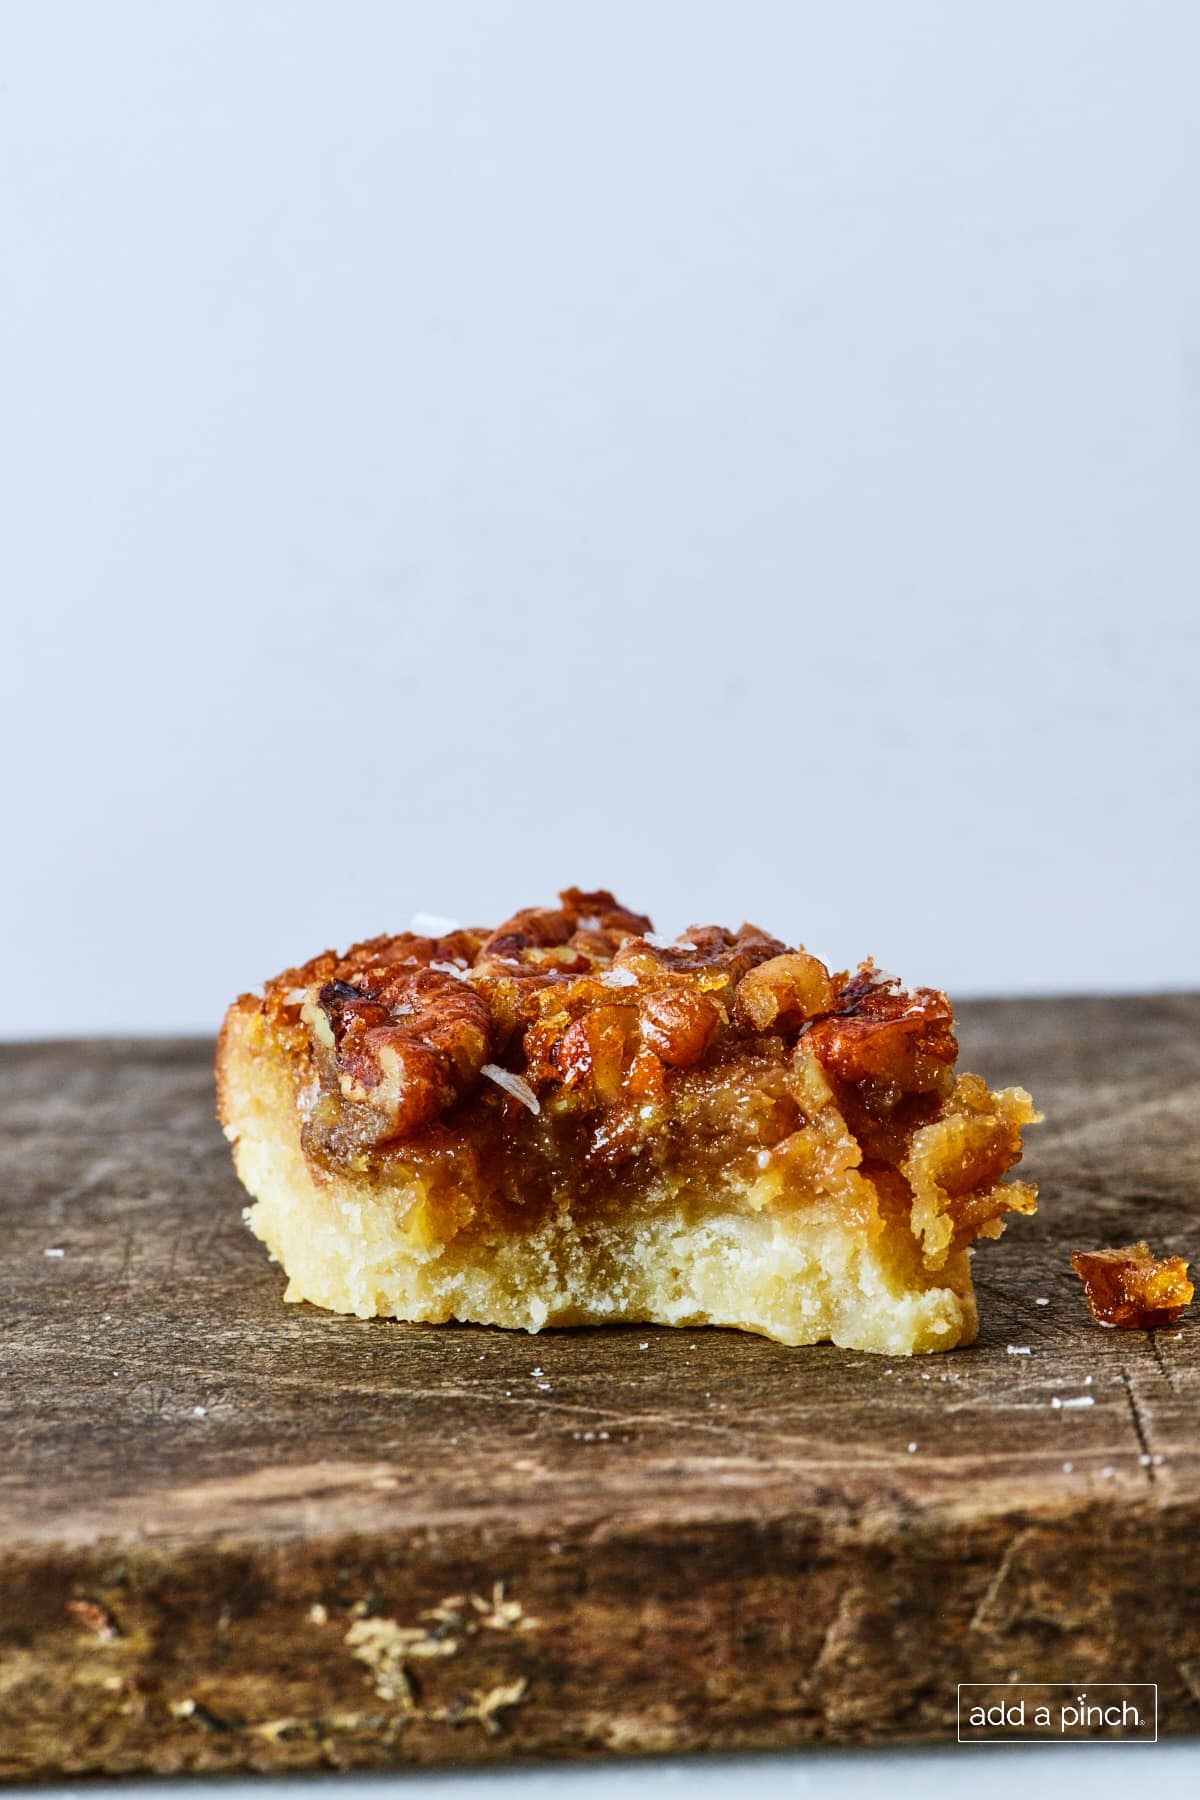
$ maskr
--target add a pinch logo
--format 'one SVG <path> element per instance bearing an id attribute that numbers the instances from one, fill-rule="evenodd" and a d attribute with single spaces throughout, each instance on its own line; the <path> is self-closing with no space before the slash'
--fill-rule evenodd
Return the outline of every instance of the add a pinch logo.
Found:
<path id="1" fill-rule="evenodd" d="M 962 1743 L 1157 1742 L 1157 1684 L 1148 1683 L 1098 1684 L 1040 1683 L 966 1683 L 958 1685 L 958 1741 Z"/>

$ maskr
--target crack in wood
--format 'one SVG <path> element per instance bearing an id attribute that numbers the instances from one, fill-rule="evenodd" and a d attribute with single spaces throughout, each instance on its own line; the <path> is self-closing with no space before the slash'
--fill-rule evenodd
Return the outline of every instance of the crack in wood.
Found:
<path id="1" fill-rule="evenodd" d="M 1156 1473 L 1147 1428 L 1143 1419 L 1140 1406 L 1128 1368 L 1122 1365 L 1120 1373 L 1130 1411 L 1134 1432 L 1140 1448 L 1140 1464 L 1151 1488 L 1156 1484 Z"/>
<path id="2" fill-rule="evenodd" d="M 1010 1572 L 1014 1557 L 1029 1535 L 1029 1528 L 1016 1531 L 1006 1542 L 1003 1552 L 986 1588 L 973 1610 L 967 1627 L 969 1631 L 986 1630 L 989 1623 L 988 1617 Z"/>
<path id="3" fill-rule="evenodd" d="M 1174 1372 L 1164 1359 L 1156 1329 L 1150 1329 L 1147 1333 L 1151 1350 L 1159 1370 L 1172 1394 L 1178 1392 Z"/>

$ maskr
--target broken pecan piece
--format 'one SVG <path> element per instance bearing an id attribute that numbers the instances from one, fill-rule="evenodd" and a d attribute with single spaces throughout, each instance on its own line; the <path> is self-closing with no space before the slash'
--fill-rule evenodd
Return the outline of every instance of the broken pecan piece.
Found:
<path id="1" fill-rule="evenodd" d="M 752 925 L 744 924 L 735 932 L 717 926 L 692 926 L 673 943 L 643 936 L 627 940 L 613 958 L 612 968 L 628 970 L 642 980 L 659 978 L 664 972 L 696 979 L 701 987 L 713 991 L 734 987 L 751 968 L 784 951 L 787 946 Z"/>
<path id="2" fill-rule="evenodd" d="M 584 891 L 573 887 L 560 892 L 562 908 L 575 930 L 595 930 L 613 934 L 618 940 L 627 936 L 639 936 L 652 930 L 651 918 L 624 907 L 609 890 Z"/>
<path id="3" fill-rule="evenodd" d="M 1072 1267 L 1083 1283 L 1088 1305 L 1097 1323 L 1129 1329 L 1149 1329 L 1175 1323 L 1194 1296 L 1194 1284 L 1187 1278 L 1188 1261 L 1179 1255 L 1157 1258 L 1144 1240 L 1127 1246 L 1071 1253 Z"/>
<path id="4" fill-rule="evenodd" d="M 674 1067 L 690 1067 L 702 1060 L 719 1026 L 721 1016 L 713 1002 L 700 993 L 688 988 L 662 988 L 650 994 L 642 1003 L 640 1010 L 640 1031 L 643 1042 L 664 1064 Z"/>
<path id="5" fill-rule="evenodd" d="M 952 1008 L 944 992 L 923 988 L 911 993 L 898 993 L 877 985 L 855 998 L 851 1007 L 816 1020 L 804 1039 L 806 1050 L 817 1057 L 828 1071 L 850 1085 L 867 1083 L 914 1092 L 937 1092 L 944 1088 L 957 1054 Z"/>
<path id="6" fill-rule="evenodd" d="M 797 1026 L 818 1015 L 832 1010 L 835 1003 L 834 990 L 826 964 L 802 949 L 773 957 L 759 964 L 742 977 L 737 990 L 736 1015 L 756 1030 L 765 1031 L 778 1026 Z"/>
<path id="7" fill-rule="evenodd" d="M 601 1105 L 611 1105 L 620 1097 L 627 1047 L 635 1022 L 632 1008 L 613 1005 L 603 1005 L 594 1008 L 570 1024 L 550 1050 L 550 1062 L 567 1088 L 587 1084 Z M 536 1066 L 531 1057 L 531 1068 Z"/>
<path id="8" fill-rule="evenodd" d="M 465 981 L 427 967 L 393 973 L 379 985 L 332 979 L 302 1011 L 316 1044 L 332 1057 L 339 1090 L 346 1100 L 367 1102 L 387 1119 L 389 1138 L 407 1138 L 452 1104 L 476 1079 L 492 1048 L 487 1003 Z"/>

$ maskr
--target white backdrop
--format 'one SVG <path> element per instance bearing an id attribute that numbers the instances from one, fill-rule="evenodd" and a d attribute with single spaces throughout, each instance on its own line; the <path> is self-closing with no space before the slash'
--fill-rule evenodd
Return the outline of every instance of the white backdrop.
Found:
<path id="1" fill-rule="evenodd" d="M 0 1 L 0 576 L 5 622 L 3 1033 L 212 1027 L 231 994 L 326 944 L 403 925 L 416 907 L 486 921 L 569 882 L 609 884 L 667 926 L 746 915 L 841 962 L 861 956 L 961 993 L 1198 983 L 1196 788 L 1200 451 L 1199 8 L 1185 0 L 1016 0 L 1006 5 L 618 0 L 72 4 Z"/>

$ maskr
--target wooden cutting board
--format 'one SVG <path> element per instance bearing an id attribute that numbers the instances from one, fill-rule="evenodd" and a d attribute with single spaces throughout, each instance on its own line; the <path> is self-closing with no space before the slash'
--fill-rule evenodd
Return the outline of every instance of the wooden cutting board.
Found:
<path id="1" fill-rule="evenodd" d="M 795 1351 L 727 1331 L 631 1329 L 526 1335 L 351 1320 L 282 1304 L 282 1277 L 241 1224 L 242 1197 L 213 1114 L 209 1043 L 148 1041 L 6 1046 L 0 1060 L 0 1773 L 25 1778 L 61 1772 L 367 1766 L 953 1736 L 959 1681 L 1158 1681 L 1162 1731 L 1200 1730 L 1200 1334 L 1194 1321 L 1154 1334 L 1099 1330 L 1087 1316 L 1068 1250 L 1147 1236 L 1155 1247 L 1200 1256 L 1200 996 L 990 1003 L 962 1008 L 963 1065 L 1030 1086 L 1049 1114 L 1030 1151 L 1044 1206 L 976 1257 L 983 1336 L 969 1351 L 897 1362 L 823 1347 Z"/>

